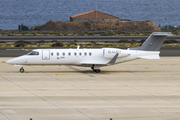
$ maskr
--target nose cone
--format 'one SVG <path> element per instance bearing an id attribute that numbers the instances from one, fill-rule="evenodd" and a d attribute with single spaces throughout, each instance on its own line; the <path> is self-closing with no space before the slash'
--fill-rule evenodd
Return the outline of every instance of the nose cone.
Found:
<path id="1" fill-rule="evenodd" d="M 7 64 L 14 64 L 13 59 L 6 61 Z"/>
<path id="2" fill-rule="evenodd" d="M 23 56 L 21 57 L 19 57 L 12 59 L 9 60 L 5 63 L 10 64 L 15 64 L 13 65 L 17 64 L 16 65 L 20 64 L 24 64 L 25 62 L 25 60 Z"/>

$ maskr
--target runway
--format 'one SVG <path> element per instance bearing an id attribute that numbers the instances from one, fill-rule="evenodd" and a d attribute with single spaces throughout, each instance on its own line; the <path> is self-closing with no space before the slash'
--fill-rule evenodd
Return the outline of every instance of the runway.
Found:
<path id="1" fill-rule="evenodd" d="M 102 72 L 98 74 L 91 71 L 91 68 L 71 66 L 62 66 L 62 69 L 58 66 L 28 66 L 24 67 L 27 73 L 18 73 L 19 67 L 16 67 L 0 62 L 0 120 L 29 120 L 31 116 L 35 120 L 109 120 L 111 116 L 115 120 L 176 120 L 180 119 L 180 57 L 163 57 L 159 60 L 138 60 L 101 68 Z M 0 57 L 0 61 L 5 61 L 11 58 L 4 57 Z"/>

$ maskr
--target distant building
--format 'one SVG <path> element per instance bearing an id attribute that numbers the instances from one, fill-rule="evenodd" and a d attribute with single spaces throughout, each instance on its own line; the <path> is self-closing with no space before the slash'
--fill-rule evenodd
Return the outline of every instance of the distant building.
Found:
<path id="1" fill-rule="evenodd" d="M 115 16 L 111 15 L 101 12 L 95 10 L 91 10 L 91 11 L 86 12 L 71 16 L 70 17 L 70 21 L 73 22 L 80 22 L 95 21 L 120 21 L 120 17 Z"/>
<path id="2" fill-rule="evenodd" d="M 171 29 L 172 30 L 176 29 L 180 29 L 180 25 L 166 25 L 161 28 L 167 29 Z"/>
<path id="3" fill-rule="evenodd" d="M 28 31 L 29 30 L 28 26 L 21 24 L 22 25 L 18 25 L 18 30 L 21 31 L 21 30 L 24 31 Z"/>

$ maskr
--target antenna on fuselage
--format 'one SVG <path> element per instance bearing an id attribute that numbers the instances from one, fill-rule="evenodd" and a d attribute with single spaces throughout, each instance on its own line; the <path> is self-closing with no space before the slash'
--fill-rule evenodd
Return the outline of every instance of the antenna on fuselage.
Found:
<path id="1" fill-rule="evenodd" d="M 79 46 L 76 48 L 79 49 L 81 47 Z"/>

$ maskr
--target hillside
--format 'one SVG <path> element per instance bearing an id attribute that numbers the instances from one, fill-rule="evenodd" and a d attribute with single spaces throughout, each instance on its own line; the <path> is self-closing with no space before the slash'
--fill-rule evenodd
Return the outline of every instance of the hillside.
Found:
<path id="1" fill-rule="evenodd" d="M 109 22 L 104 21 L 98 22 L 76 22 L 62 21 L 58 21 L 56 22 L 51 20 L 45 24 L 40 26 L 34 26 L 33 28 L 34 30 L 45 31 L 104 31 L 111 30 L 128 31 L 133 31 L 131 30 L 138 31 L 161 31 L 160 27 L 159 27 L 153 23 L 153 22 L 149 20 L 150 21 L 138 21 L 120 22 L 115 22 L 107 21 Z"/>

